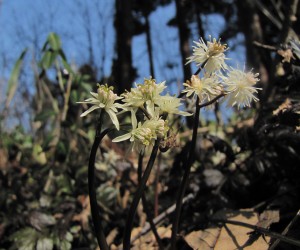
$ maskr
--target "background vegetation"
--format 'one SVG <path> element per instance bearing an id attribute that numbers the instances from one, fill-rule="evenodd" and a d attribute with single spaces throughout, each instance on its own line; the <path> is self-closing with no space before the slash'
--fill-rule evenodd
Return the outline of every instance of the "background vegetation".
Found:
<path id="1" fill-rule="evenodd" d="M 3 72 L 0 126 L 0 249 L 96 249 L 96 243 L 90 218 L 89 198 L 87 194 L 87 170 L 88 158 L 95 131 L 96 115 L 83 119 L 79 117 L 85 108 L 75 103 L 86 98 L 91 90 L 95 90 L 97 82 L 113 84 L 118 94 L 130 88 L 135 81 L 151 75 L 159 81 L 166 80 L 170 87 L 177 91 L 177 86 L 189 78 L 195 69 L 185 63 L 191 52 L 192 41 L 202 37 L 208 38 L 209 31 L 217 28 L 216 23 L 225 22 L 218 35 L 233 48 L 239 48 L 230 56 L 239 57 L 238 53 L 245 51 L 247 68 L 260 72 L 260 101 L 250 110 L 239 110 L 229 113 L 222 103 L 203 115 L 196 150 L 196 156 L 184 205 L 180 229 L 182 239 L 178 244 L 178 249 L 193 249 L 192 240 L 206 238 L 198 234 L 211 226 L 213 216 L 224 207 L 245 219 L 245 208 L 256 215 L 269 211 L 279 211 L 276 223 L 264 227 L 280 234 L 286 228 L 287 237 L 299 238 L 299 223 L 296 216 L 300 206 L 299 180 L 300 176 L 299 95 L 300 62 L 299 23 L 299 6 L 297 0 L 227 0 L 217 1 L 185 0 L 129 1 L 115 0 L 111 9 L 104 9 L 93 0 L 86 5 L 79 1 L 73 4 L 83 11 L 79 16 L 85 25 L 86 49 L 83 54 L 87 60 L 83 62 L 72 61 L 64 44 L 68 37 L 65 33 L 49 33 L 42 41 L 18 54 L 8 78 Z M 101 145 L 96 165 L 97 197 L 107 239 L 112 248 L 121 244 L 127 210 L 138 182 L 136 167 L 138 157 L 128 149 L 128 144 L 116 145 L 107 137 Z M 153 217 L 163 216 L 159 223 L 164 245 L 168 244 L 173 205 L 179 182 L 183 172 L 182 161 L 188 147 L 186 143 L 191 134 L 188 122 L 178 128 L 177 147 L 170 152 L 160 154 L 146 192 Z M 149 249 L 157 246 L 154 238 L 138 235 L 139 229 L 145 230 L 145 215 L 141 205 L 135 221 L 135 249 Z M 168 16 L 172 8 L 175 12 L 165 27 L 154 26 L 153 17 L 159 12 Z M 169 42 L 154 34 L 154 29 L 164 29 L 164 33 L 176 31 L 175 35 Z M 292 245 L 280 242 L 276 249 L 298 249 Z M 143 61 L 135 61 L 133 57 L 139 48 Z M 105 28 L 108 21 L 110 16 L 113 26 L 110 34 Z M 133 46 L 135 39 L 143 39 L 144 47 Z M 98 18 L 97 29 L 91 19 L 95 14 Z M 113 51 L 111 58 L 106 58 L 106 51 Z M 40 34 L 37 28 L 36 38 L 40 41 Z M 105 37 L 112 37 L 108 46 Z M 198 232 L 196 236 L 188 237 L 192 232 Z M 259 249 L 249 243 L 249 249 Z M 158 43 L 165 46 L 160 50 Z M 207 22 L 212 17 L 212 23 Z"/>

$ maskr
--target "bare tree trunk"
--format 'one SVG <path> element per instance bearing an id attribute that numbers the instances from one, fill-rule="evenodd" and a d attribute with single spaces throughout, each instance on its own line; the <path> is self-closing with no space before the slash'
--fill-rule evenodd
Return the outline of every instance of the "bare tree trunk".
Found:
<path id="1" fill-rule="evenodd" d="M 263 33 L 260 18 L 256 10 L 255 5 L 255 1 L 249 0 L 237 0 L 238 16 L 241 29 L 245 36 L 245 40 L 247 61 L 250 68 L 254 68 L 259 70 L 260 75 L 261 83 L 264 89 L 269 79 L 270 67 L 266 67 L 267 63 L 263 63 L 268 60 L 268 55 L 254 46 L 253 41 L 257 41 L 263 43 Z M 269 58 L 269 63 L 271 60 Z"/>
<path id="2" fill-rule="evenodd" d="M 189 65 L 185 65 L 187 56 L 190 56 L 190 51 L 189 38 L 190 32 L 189 28 L 187 24 L 187 18 L 186 14 L 185 1 L 179 0 L 175 0 L 176 4 L 176 15 L 179 33 L 180 50 L 181 54 L 181 59 L 183 72 L 184 80 L 185 81 L 191 77 L 191 69 Z"/>
<path id="3" fill-rule="evenodd" d="M 194 0 L 193 2 L 194 12 L 197 24 L 198 32 L 199 36 L 203 38 L 204 38 L 205 35 L 204 30 L 202 25 L 202 21 L 200 17 L 200 14 L 201 10 L 200 10 L 198 5 L 196 1 L 198 0 Z"/>
<path id="4" fill-rule="evenodd" d="M 297 36 L 292 28 L 292 24 L 297 20 L 297 17 L 296 16 L 299 3 L 299 0 L 288 0 L 289 1 L 286 1 L 287 10 L 286 8 L 285 18 L 283 24 L 283 25 L 280 36 L 280 41 L 281 43 L 285 43 L 290 39 L 292 38 L 297 39 Z"/>
<path id="5" fill-rule="evenodd" d="M 115 22 L 114 24 L 116 32 L 116 44 L 117 58 L 113 61 L 112 77 L 112 81 L 114 81 L 117 93 L 122 93 L 126 90 L 130 90 L 133 81 L 135 77 L 135 70 L 132 65 L 132 57 L 131 50 L 133 31 L 133 20 L 131 11 L 132 9 L 132 0 L 126 0 L 128 1 L 120 0 L 116 0 L 116 5 Z"/>

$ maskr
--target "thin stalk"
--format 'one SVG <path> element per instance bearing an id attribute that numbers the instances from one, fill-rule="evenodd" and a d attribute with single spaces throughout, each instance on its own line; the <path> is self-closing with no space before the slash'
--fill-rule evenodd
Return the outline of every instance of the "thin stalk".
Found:
<path id="1" fill-rule="evenodd" d="M 185 171 L 181 182 L 180 185 L 176 202 L 175 218 L 174 219 L 172 227 L 171 246 L 171 250 L 175 250 L 176 248 L 176 239 L 178 230 L 181 211 L 182 205 L 182 200 L 184 196 L 188 184 L 189 176 L 194 157 L 194 153 L 196 144 L 197 135 L 197 131 L 199 124 L 200 107 L 199 102 L 199 98 L 197 95 L 196 105 L 195 116 L 194 114 L 193 132 L 192 137 L 188 158 L 184 167 L 184 171 Z"/>
<path id="2" fill-rule="evenodd" d="M 92 219 L 98 244 L 101 250 L 109 250 L 108 244 L 107 244 L 103 229 L 101 223 L 101 218 L 98 209 L 95 187 L 95 168 L 94 168 L 97 150 L 103 137 L 108 133 L 109 129 L 105 130 L 101 133 L 101 126 L 102 122 L 103 112 L 101 112 L 97 126 L 96 133 L 93 145 L 90 153 L 88 171 L 88 183 L 90 202 Z"/>
<path id="3" fill-rule="evenodd" d="M 249 224 L 243 222 L 230 220 L 213 219 L 210 221 L 217 223 L 226 224 L 230 224 L 244 227 L 249 228 L 255 231 L 268 236 L 272 238 L 274 238 L 290 244 L 296 246 L 300 247 L 300 241 L 295 239 L 290 238 L 275 232 L 270 231 L 267 229 Z"/>
<path id="4" fill-rule="evenodd" d="M 144 192 L 142 195 L 142 201 L 143 207 L 147 217 L 147 219 L 150 225 L 150 227 L 152 231 L 159 246 L 159 249 L 161 250 L 164 248 L 160 238 L 157 232 L 156 227 L 153 221 L 153 217 L 149 209 L 148 203 Z M 144 153 L 142 150 L 139 155 L 138 164 L 138 179 L 139 183 L 141 183 L 142 175 L 143 161 Z"/>
<path id="5" fill-rule="evenodd" d="M 284 236 L 288 233 L 289 229 L 294 225 L 299 218 L 300 214 L 300 210 L 299 209 L 296 215 L 284 230 L 281 235 Z M 273 250 L 277 247 L 280 242 L 280 239 L 277 238 L 275 242 L 270 246 L 269 250 Z"/>
<path id="6" fill-rule="evenodd" d="M 219 99 L 226 95 L 226 93 L 224 92 L 222 93 L 211 100 L 205 103 L 199 105 L 200 109 L 202 108 L 210 105 L 217 101 Z"/>
<path id="7" fill-rule="evenodd" d="M 154 217 L 158 216 L 158 211 L 159 203 L 158 199 L 159 195 L 159 191 L 158 189 L 160 173 L 160 169 L 162 154 L 159 154 L 158 156 L 158 160 L 156 172 L 155 179 L 155 184 L 154 182 L 155 187 L 154 204 Z"/>
<path id="8" fill-rule="evenodd" d="M 138 204 L 141 198 L 145 188 L 146 184 L 147 181 L 149 177 L 156 158 L 160 142 L 159 138 L 155 143 L 149 160 L 143 176 L 137 190 L 135 194 L 131 205 L 129 211 L 126 222 L 123 241 L 123 249 L 125 250 L 129 250 L 130 248 L 130 244 L 131 232 L 133 225 L 134 218 Z"/>

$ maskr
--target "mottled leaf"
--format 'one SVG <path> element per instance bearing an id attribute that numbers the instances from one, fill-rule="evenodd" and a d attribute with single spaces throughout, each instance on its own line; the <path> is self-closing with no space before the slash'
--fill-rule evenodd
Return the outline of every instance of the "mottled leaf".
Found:
<path id="1" fill-rule="evenodd" d="M 48 238 L 39 238 L 37 242 L 37 244 L 36 249 L 41 250 L 52 250 L 53 248 L 53 240 Z"/>
<path id="2" fill-rule="evenodd" d="M 56 222 L 55 218 L 51 215 L 46 214 L 38 211 L 34 211 L 29 214 L 29 221 L 32 226 L 38 230 L 43 230 L 41 229 L 47 226 L 54 225 Z"/>
<path id="3" fill-rule="evenodd" d="M 26 227 L 16 232 L 10 236 L 10 239 L 15 242 L 15 246 L 16 246 L 18 250 L 35 250 L 36 241 L 38 237 L 38 233 L 35 229 L 28 227 Z"/>

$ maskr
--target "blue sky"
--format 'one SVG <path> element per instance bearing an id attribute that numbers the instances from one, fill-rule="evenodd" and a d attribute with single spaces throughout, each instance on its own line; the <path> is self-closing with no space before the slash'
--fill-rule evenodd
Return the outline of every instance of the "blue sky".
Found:
<path id="1" fill-rule="evenodd" d="M 26 47 L 30 49 L 26 58 L 26 62 L 23 67 L 22 86 L 34 93 L 32 73 L 32 62 L 33 58 L 39 59 L 40 51 L 49 32 L 55 32 L 60 35 L 63 44 L 63 48 L 69 61 L 75 65 L 79 66 L 92 60 L 96 66 L 98 77 L 109 76 L 114 55 L 114 47 L 115 35 L 113 26 L 114 0 L 90 0 L 86 1 L 76 0 L 53 0 L 49 1 L 43 0 L 3 0 L 0 9 L 0 87 L 1 91 L 0 104 L 4 99 L 4 95 L 7 83 L 12 67 L 22 51 Z M 178 92 L 177 87 L 182 81 L 182 71 L 178 40 L 178 30 L 173 27 L 167 26 L 167 22 L 175 15 L 175 4 L 173 3 L 167 6 L 159 8 L 150 15 L 150 22 L 154 56 L 155 74 L 156 81 L 162 81 L 166 80 L 170 87 L 169 92 L 174 93 Z M 139 75 L 135 82 L 142 82 L 144 77 L 149 77 L 149 63 L 146 45 L 145 35 L 134 36 L 132 49 L 133 64 L 137 69 Z M 204 27 L 206 39 L 210 35 L 217 38 L 225 25 L 225 20 L 220 14 L 201 16 Z M 236 67 L 236 61 L 243 66 L 245 59 L 245 52 L 242 35 L 238 35 L 234 40 L 228 42 L 230 47 L 233 43 L 236 50 L 228 52 L 227 56 L 233 58 L 229 63 Z M 199 39 L 196 30 L 196 26 L 192 23 L 191 28 L 192 33 L 191 42 Z M 164 66 L 171 63 L 175 67 L 169 68 Z M 92 51 L 92 58 L 89 52 Z"/>

